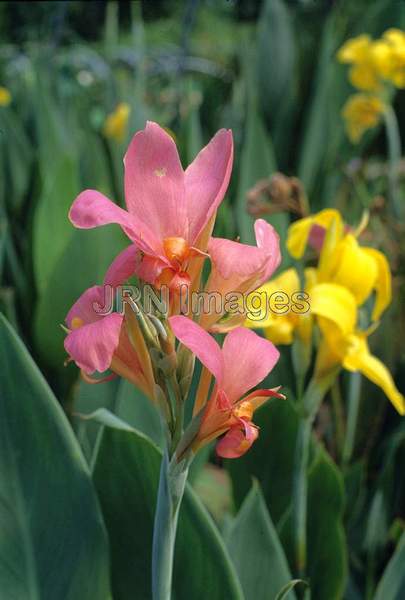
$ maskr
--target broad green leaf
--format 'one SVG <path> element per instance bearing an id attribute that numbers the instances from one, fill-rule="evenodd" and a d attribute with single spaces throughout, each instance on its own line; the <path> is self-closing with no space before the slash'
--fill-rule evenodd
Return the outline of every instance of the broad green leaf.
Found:
<path id="1" fill-rule="evenodd" d="M 402 600 L 405 596 L 405 571 L 404 567 L 405 563 L 405 533 L 403 533 L 394 554 L 388 564 L 378 585 L 374 598 L 374 600 Z"/>
<path id="2" fill-rule="evenodd" d="M 344 496 L 342 475 L 325 450 L 319 445 L 308 473 L 308 507 L 307 530 L 307 572 L 311 593 L 311 600 L 341 600 L 346 585 L 347 567 L 346 544 L 343 523 Z M 284 538 L 285 526 L 280 537 Z M 290 529 L 290 541 L 292 538 L 292 533 Z"/>
<path id="3" fill-rule="evenodd" d="M 136 589 L 136 600 L 150 600 L 151 559 L 153 522 L 161 457 L 160 451 L 148 438 L 136 431 L 129 432 L 119 428 L 104 427 L 94 471 L 94 478 L 110 538 L 112 559 L 112 580 L 114 600 L 132 600 Z M 201 600 L 205 598 L 234 600 L 243 598 L 234 570 L 218 532 L 210 517 L 189 486 L 181 506 L 175 554 L 174 583 L 174 593 L 176 600 Z"/>
<path id="4" fill-rule="evenodd" d="M 239 506 L 251 485 L 251 478 L 254 477 L 259 481 L 268 505 L 273 522 L 277 524 L 289 506 L 291 500 L 296 437 L 298 425 L 298 416 L 294 406 L 289 400 L 277 399 L 272 399 L 255 413 L 255 422 L 260 428 L 260 436 L 247 454 L 237 460 L 227 460 L 227 467 L 232 477 L 235 500 Z"/>
<path id="5" fill-rule="evenodd" d="M 0 530 L 0 596 L 8 600 L 45 600 L 49 599 L 72 600 L 106 600 L 110 599 L 108 551 L 106 534 L 99 506 L 87 468 L 76 439 L 57 401 L 20 340 L 1 315 L 0 320 Z"/>
<path id="6" fill-rule="evenodd" d="M 239 575 L 246 600 L 255 600 L 263 598 L 274 600 L 281 588 L 291 580 L 291 576 L 286 558 L 260 489 L 259 484 L 255 483 L 245 500 L 227 533 L 226 538 L 227 547 L 235 566 L 236 571 Z M 295 599 L 295 595 L 292 591 L 286 596 L 290 600 Z"/>
<path id="7" fill-rule="evenodd" d="M 65 335 L 60 326 L 72 305 L 85 290 L 93 285 L 102 283 L 106 271 L 113 258 L 124 248 L 124 240 L 118 227 L 109 226 L 92 230 L 74 230 L 72 225 L 73 234 L 59 259 L 55 264 L 39 299 L 35 314 L 34 329 L 37 346 L 43 360 L 50 366 L 62 368 L 66 355 L 63 346 L 63 342 Z"/>

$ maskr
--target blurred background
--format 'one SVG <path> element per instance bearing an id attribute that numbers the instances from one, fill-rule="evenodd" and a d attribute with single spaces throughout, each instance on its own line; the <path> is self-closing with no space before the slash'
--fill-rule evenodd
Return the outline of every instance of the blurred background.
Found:
<path id="1" fill-rule="evenodd" d="M 326 207 L 338 207 L 348 224 L 358 224 L 365 208 L 371 213 L 367 242 L 385 251 L 391 262 L 394 284 L 394 301 L 374 339 L 377 354 L 389 365 L 401 390 L 405 387 L 403 254 L 404 227 L 386 211 L 387 149 L 384 128 L 374 128 L 355 146 L 347 137 L 341 110 L 352 90 L 345 66 L 337 62 L 336 52 L 346 39 L 366 32 L 377 38 L 389 27 L 405 27 L 405 2 L 398 0 L 147 0 L 131 2 L 69 1 L 57 2 L 0 2 L 0 308 L 24 340 L 69 415 L 78 407 L 94 410 L 100 401 L 159 441 L 159 424 L 145 402 L 134 403 L 126 383 L 91 386 L 78 382 L 76 367 L 65 364 L 62 327 L 68 309 L 85 288 L 101 282 L 105 269 L 126 243 L 117 226 L 88 231 L 75 230 L 66 217 L 75 196 L 86 187 L 96 189 L 123 204 L 123 156 L 131 136 L 150 119 L 166 127 L 176 140 L 185 166 L 220 127 L 232 128 L 235 142 L 235 164 L 229 190 L 219 213 L 215 234 L 224 237 L 253 242 L 252 222 L 261 213 L 273 223 L 284 241 L 288 224 L 298 216 L 277 203 L 277 186 L 262 200 L 256 185 L 277 173 L 296 178 L 312 213 Z M 363 598 L 363 591 L 381 572 L 404 521 L 405 491 L 401 468 L 405 455 L 405 429 L 380 390 L 364 381 L 352 471 L 345 474 L 346 496 L 345 522 L 349 543 L 349 599 Z M 256 448 L 229 470 L 214 460 L 200 472 L 195 485 L 219 523 L 245 495 L 252 474 L 261 479 L 287 480 L 292 459 L 286 450 L 294 416 L 285 434 L 263 414 L 261 426 L 265 432 Z M 318 433 L 332 457 L 336 457 L 329 399 L 321 413 Z M 393 101 L 401 132 L 405 130 L 405 92 L 400 90 Z M 291 367 L 286 353 L 273 378 L 288 388 Z M 278 433 L 280 460 L 267 463 L 268 473 L 261 473 L 259 457 L 268 456 Z M 282 512 L 279 499 L 270 497 L 270 508 L 276 524 Z M 405 193 L 405 164 L 401 169 L 400 192 Z M 240 482 L 231 493 L 231 480 Z M 291 262 L 285 254 L 283 269 Z M 284 464 L 284 476 L 276 462 Z"/>

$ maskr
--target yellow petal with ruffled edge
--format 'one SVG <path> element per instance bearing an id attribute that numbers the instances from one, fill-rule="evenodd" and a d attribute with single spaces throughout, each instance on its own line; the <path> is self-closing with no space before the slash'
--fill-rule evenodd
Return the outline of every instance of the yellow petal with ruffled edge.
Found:
<path id="1" fill-rule="evenodd" d="M 348 234 L 340 241 L 336 251 L 338 254 L 337 265 L 337 269 L 333 276 L 333 281 L 349 289 L 355 297 L 358 305 L 362 305 L 372 292 L 375 287 L 378 276 L 378 264 L 373 254 L 360 246 L 353 235 Z"/>
<path id="2" fill-rule="evenodd" d="M 348 344 L 345 357 L 343 361 L 344 368 L 350 371 L 360 371 L 363 375 L 382 389 L 400 415 L 405 415 L 405 398 L 397 389 L 390 373 L 386 366 L 377 358 L 370 353 L 367 342 L 364 335 L 357 335 L 353 334 L 348 340 Z"/>
<path id="3" fill-rule="evenodd" d="M 333 283 L 321 283 L 316 285 L 311 289 L 309 300 L 311 313 L 328 320 L 336 326 L 344 337 L 353 332 L 357 321 L 357 308 L 355 298 L 351 292 L 346 288 L 340 285 Z M 323 321 L 319 321 L 321 329 L 323 329 L 322 325 Z"/>
<path id="4" fill-rule="evenodd" d="M 377 269 L 376 279 L 373 286 L 376 291 L 376 298 L 372 313 L 372 320 L 374 321 L 378 320 L 383 312 L 391 302 L 392 298 L 392 288 L 390 267 L 386 257 L 382 252 L 372 248 L 363 248 L 363 252 L 372 257 L 375 262 Z"/>
<path id="5" fill-rule="evenodd" d="M 289 227 L 286 245 L 289 252 L 293 258 L 298 259 L 302 257 L 305 251 L 311 229 L 315 225 L 319 225 L 327 230 L 335 219 L 336 220 L 338 229 L 341 231 L 341 236 L 343 233 L 343 223 L 339 211 L 332 209 L 325 209 L 314 215 L 298 220 Z"/>

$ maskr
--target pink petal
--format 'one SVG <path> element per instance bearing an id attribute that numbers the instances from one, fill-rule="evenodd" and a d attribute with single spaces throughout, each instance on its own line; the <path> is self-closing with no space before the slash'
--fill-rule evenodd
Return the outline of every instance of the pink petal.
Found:
<path id="1" fill-rule="evenodd" d="M 121 285 L 134 274 L 140 261 L 140 250 L 135 244 L 131 244 L 116 257 L 109 267 L 105 276 L 104 281 L 104 285 L 110 285 L 114 287 Z"/>
<path id="2" fill-rule="evenodd" d="M 185 171 L 186 204 L 188 212 L 190 244 L 194 244 L 202 230 L 218 207 L 224 196 L 228 186 L 233 163 L 233 142 L 231 130 L 221 129 L 213 138 L 206 147 L 201 150 L 195 159 Z"/>
<path id="3" fill-rule="evenodd" d="M 226 335 L 222 351 L 225 365 L 224 380 L 222 386 L 229 398 L 233 403 L 241 398 L 250 390 L 261 382 L 273 368 L 279 359 L 279 352 L 271 342 L 261 337 L 247 328 L 238 327 Z"/>
<path id="4" fill-rule="evenodd" d="M 88 229 L 108 224 L 115 223 L 119 224 L 130 239 L 136 242 L 143 251 L 150 253 L 159 253 L 161 250 L 159 243 L 150 232 L 145 224 L 135 217 L 112 202 L 102 194 L 94 190 L 85 190 L 75 199 L 69 212 L 69 217 L 72 223 L 78 228 Z"/>
<path id="5" fill-rule="evenodd" d="M 103 372 L 110 367 L 113 355 L 118 346 L 122 321 L 123 317 L 117 313 L 113 313 L 103 318 L 101 318 L 97 321 L 77 328 L 70 332 L 65 339 L 64 343 L 65 349 L 78 366 L 88 374 L 92 374 L 96 371 Z"/>
<path id="6" fill-rule="evenodd" d="M 266 268 L 264 272 L 262 281 L 260 281 L 259 285 L 268 280 L 280 264 L 281 260 L 280 241 L 278 234 L 272 226 L 263 219 L 256 219 L 254 226 L 256 239 L 258 248 L 265 252 L 267 257 L 266 264 Z"/>
<path id="7" fill-rule="evenodd" d="M 73 319 L 79 319 L 84 324 L 88 324 L 96 322 L 103 318 L 103 316 L 97 309 L 98 307 L 102 308 L 109 300 L 106 290 L 103 286 L 94 286 L 86 290 L 75 303 L 67 314 L 66 321 L 68 327 L 73 328 L 72 323 Z"/>
<path id="8" fill-rule="evenodd" d="M 263 271 L 266 257 L 263 251 L 256 247 L 225 239 L 219 238 L 211 238 L 208 247 L 208 252 L 210 255 L 213 268 L 217 269 L 222 278 L 229 279 L 236 274 L 244 280 L 249 279 L 254 275 Z"/>
<path id="9" fill-rule="evenodd" d="M 125 169 L 125 195 L 128 211 L 135 216 L 147 226 L 157 239 L 162 240 L 166 237 L 182 237 L 188 240 L 188 229 L 185 199 L 184 174 L 175 143 L 170 135 L 156 123 L 148 121 L 145 129 L 136 133 L 131 142 L 124 159 Z"/>
<path id="10" fill-rule="evenodd" d="M 258 436 L 258 429 L 252 424 L 245 422 L 243 430 L 238 426 L 232 427 L 219 441 L 216 446 L 216 452 L 218 456 L 225 458 L 237 458 L 243 455 L 247 451 L 248 451 Z"/>
<path id="11" fill-rule="evenodd" d="M 190 319 L 183 316 L 174 316 L 169 318 L 170 325 L 176 337 L 188 348 L 192 351 L 206 368 L 213 374 L 217 381 L 218 386 L 221 387 L 223 377 L 224 365 L 221 349 L 213 337 L 205 331 L 198 325 Z"/>

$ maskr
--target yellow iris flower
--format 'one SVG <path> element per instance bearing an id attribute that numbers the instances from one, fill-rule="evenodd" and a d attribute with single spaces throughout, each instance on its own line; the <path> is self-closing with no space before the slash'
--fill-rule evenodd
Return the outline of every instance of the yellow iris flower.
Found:
<path id="1" fill-rule="evenodd" d="M 122 102 L 116 106 L 114 111 L 108 115 L 105 121 L 103 129 L 104 135 L 108 138 L 113 139 L 120 143 L 125 140 L 131 108 L 128 103 Z"/>

